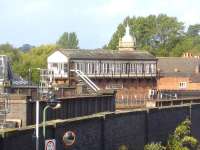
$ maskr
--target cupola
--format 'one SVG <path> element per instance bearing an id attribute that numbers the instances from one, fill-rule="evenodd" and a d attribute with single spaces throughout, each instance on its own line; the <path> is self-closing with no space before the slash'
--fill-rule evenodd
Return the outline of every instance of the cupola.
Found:
<path id="1" fill-rule="evenodd" d="M 130 33 L 130 29 L 128 25 L 126 27 L 125 35 L 121 38 L 119 40 L 119 50 L 122 51 L 131 51 L 136 49 L 136 38 L 131 36 Z"/>

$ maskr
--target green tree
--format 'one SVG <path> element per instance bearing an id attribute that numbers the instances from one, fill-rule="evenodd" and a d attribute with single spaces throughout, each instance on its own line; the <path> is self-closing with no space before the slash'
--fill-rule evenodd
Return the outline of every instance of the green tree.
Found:
<path id="1" fill-rule="evenodd" d="M 190 131 L 191 133 L 191 121 L 188 119 L 187 119 L 184 121 L 177 127 L 172 135 L 170 135 L 167 146 L 165 147 L 169 150 L 190 150 L 190 148 L 196 148 L 198 143 L 197 138 L 196 140 L 193 136 L 192 138 Z"/>
<path id="2" fill-rule="evenodd" d="M 188 119 L 184 120 L 186 121 L 181 122 L 181 124 L 177 126 L 175 130 L 171 136 L 170 134 L 166 147 L 161 145 L 160 143 L 153 143 L 145 145 L 145 150 L 178 150 L 185 150 L 196 149 L 198 145 L 198 143 L 197 139 L 192 136 L 191 135 L 191 121 Z"/>
<path id="3" fill-rule="evenodd" d="M 200 30 L 200 24 L 194 24 L 196 25 L 191 25 L 189 26 L 187 31 L 187 35 L 192 36 L 199 36 Z"/>
<path id="4" fill-rule="evenodd" d="M 172 48 L 176 46 L 176 44 L 179 40 L 184 34 L 184 27 L 183 23 L 178 21 L 175 17 L 170 17 L 164 14 L 161 14 L 157 16 L 153 15 L 150 15 L 146 17 L 136 17 L 128 18 L 130 17 L 125 18 L 124 22 L 119 25 L 116 31 L 113 35 L 111 39 L 108 44 L 108 48 L 113 49 L 117 49 L 119 38 L 123 36 L 125 31 L 124 29 L 127 23 L 128 23 L 131 29 L 131 34 L 135 36 L 137 40 L 137 46 L 139 49 L 143 49 L 147 50 L 153 54 L 158 55 L 164 55 L 169 56 L 170 53 Z"/>
<path id="5" fill-rule="evenodd" d="M 56 44 L 60 47 L 62 48 L 71 49 L 77 49 L 78 47 L 78 45 L 79 41 L 75 32 L 70 33 L 66 32 L 64 32 L 57 42 Z"/>
<path id="6" fill-rule="evenodd" d="M 9 56 L 10 60 L 11 58 L 11 62 L 12 66 L 14 64 L 20 63 L 18 62 L 20 61 L 22 52 L 20 52 L 20 50 L 16 48 L 14 48 L 11 44 L 7 43 L 3 44 L 1 44 L 0 47 L 0 53 L 1 55 L 5 55 Z"/>
<path id="7" fill-rule="evenodd" d="M 166 148 L 165 147 L 160 144 L 162 143 L 153 143 L 145 145 L 144 150 L 166 150 Z"/>
<path id="8" fill-rule="evenodd" d="M 19 48 L 20 50 L 24 52 L 26 52 L 35 47 L 29 44 L 24 44 L 20 47 Z"/>
<path id="9" fill-rule="evenodd" d="M 113 35 L 110 42 L 109 43 L 107 47 L 107 49 L 116 50 L 118 48 L 119 38 L 121 38 L 125 33 L 125 28 L 123 24 L 120 24 L 117 29 L 117 30 Z"/>
<path id="10" fill-rule="evenodd" d="M 178 41 L 175 47 L 173 48 L 172 49 L 170 53 L 170 56 L 181 56 L 183 53 L 188 52 L 192 53 L 194 55 L 199 55 L 200 53 L 200 36 L 187 36 L 183 37 L 179 42 Z"/>
<path id="11" fill-rule="evenodd" d="M 57 48 L 59 48 L 55 45 L 40 45 L 42 46 L 35 47 L 33 48 L 29 51 L 25 53 L 22 53 L 20 62 L 13 65 L 15 72 L 16 73 L 25 78 L 28 78 L 28 74 L 29 68 L 47 68 L 47 57 Z M 38 82 L 39 80 L 39 72 L 34 70 L 32 73 L 32 79 L 34 82 Z"/>

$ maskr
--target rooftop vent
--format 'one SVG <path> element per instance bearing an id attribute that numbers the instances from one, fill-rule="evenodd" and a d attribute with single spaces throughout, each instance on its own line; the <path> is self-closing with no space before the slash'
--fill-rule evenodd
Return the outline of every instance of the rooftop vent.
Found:
<path id="1" fill-rule="evenodd" d="M 200 66 L 198 65 L 196 65 L 195 70 L 196 75 L 197 74 L 200 73 Z"/>

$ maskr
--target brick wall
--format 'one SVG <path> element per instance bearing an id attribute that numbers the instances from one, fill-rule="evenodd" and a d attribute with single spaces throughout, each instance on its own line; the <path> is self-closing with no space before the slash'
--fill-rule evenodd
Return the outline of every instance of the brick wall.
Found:
<path id="1" fill-rule="evenodd" d="M 164 89 L 173 90 L 178 90 L 182 89 L 180 87 L 180 82 L 186 82 L 187 85 L 185 89 L 184 87 L 184 90 L 199 90 L 200 88 L 200 83 L 194 83 L 190 82 L 188 77 L 161 77 L 161 78 L 157 80 L 157 89 L 160 90 L 166 90 Z"/>
<path id="2" fill-rule="evenodd" d="M 156 87 L 156 79 L 152 78 L 153 79 L 144 79 L 146 78 L 138 79 L 140 78 L 136 79 L 126 78 L 128 79 L 103 79 L 99 80 L 97 79 L 93 81 L 101 88 L 104 89 L 106 89 L 106 86 L 110 84 L 122 84 L 123 86 L 123 88 L 121 89 L 117 89 L 116 98 L 117 99 L 119 100 L 124 99 L 130 99 L 128 100 L 137 99 L 143 99 L 148 97 L 149 90 L 151 89 L 155 89 Z"/>

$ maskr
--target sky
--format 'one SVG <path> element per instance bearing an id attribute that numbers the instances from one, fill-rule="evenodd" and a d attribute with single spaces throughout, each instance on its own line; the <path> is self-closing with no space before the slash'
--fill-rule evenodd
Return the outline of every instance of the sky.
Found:
<path id="1" fill-rule="evenodd" d="M 117 26 L 128 16 L 147 16 L 151 14 L 157 15 L 161 13 L 167 14 L 169 16 L 177 17 L 179 21 L 185 22 L 186 27 L 192 24 L 200 23 L 200 15 L 199 10 L 200 4 L 200 0 L 0 0 L 0 44 L 8 42 L 17 47 L 18 47 L 26 43 L 37 46 L 43 44 L 54 44 L 64 32 L 76 32 L 79 40 L 79 48 L 90 49 L 99 48 L 108 43 L 112 35 L 116 30 Z"/>

